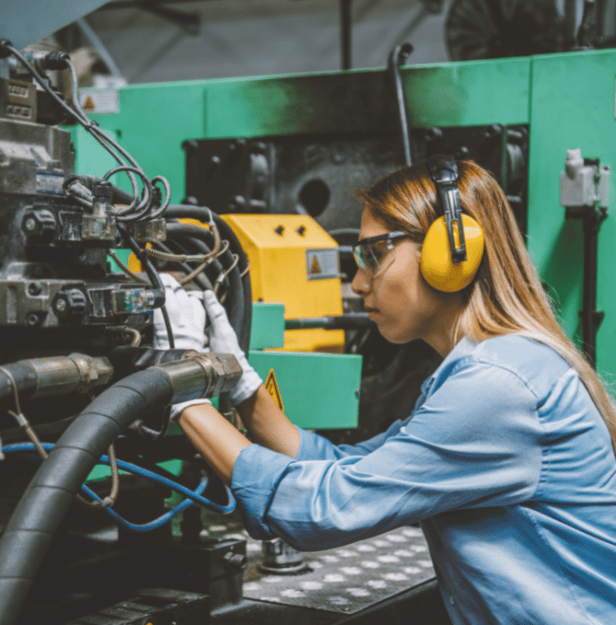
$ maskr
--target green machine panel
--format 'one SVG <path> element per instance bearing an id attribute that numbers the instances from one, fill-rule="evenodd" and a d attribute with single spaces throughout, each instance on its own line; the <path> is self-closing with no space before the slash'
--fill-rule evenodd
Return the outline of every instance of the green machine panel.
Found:
<path id="1" fill-rule="evenodd" d="M 616 50 L 604 50 L 519 58 L 403 67 L 402 76 L 407 99 L 410 125 L 415 128 L 529 124 L 530 130 L 528 189 L 528 247 L 570 336 L 579 335 L 578 311 L 582 309 L 582 235 L 580 222 L 567 221 L 559 201 L 559 176 L 563 170 L 567 149 L 580 148 L 584 157 L 601 159 L 604 164 L 613 165 L 616 155 L 614 101 Z M 198 81 L 126 86 L 120 90 L 119 113 L 94 116 L 103 129 L 112 130 L 151 175 L 166 175 L 172 186 L 172 202 L 181 202 L 185 194 L 185 156 L 181 145 L 187 140 L 334 133 L 395 132 L 397 125 L 397 111 L 389 76 L 385 70 L 359 70 L 305 75 Z M 611 242 L 616 227 L 610 215 L 600 229 L 598 269 L 598 308 L 606 313 L 597 338 L 597 363 L 601 373 L 616 374 L 616 354 L 610 347 L 616 331 L 616 305 L 611 287 Z"/>
<path id="2" fill-rule="evenodd" d="M 616 50 L 604 50 L 533 57 L 531 112 L 531 126 L 529 186 L 528 248 L 542 278 L 550 287 L 550 293 L 570 336 L 579 337 L 581 331 L 578 313 L 582 307 L 583 265 L 583 240 L 582 223 L 578 220 L 565 220 L 565 210 L 559 203 L 560 174 L 563 170 L 568 149 L 579 148 L 585 158 L 600 158 L 602 164 L 611 165 L 610 214 L 600 227 L 598 243 L 597 307 L 606 314 L 597 334 L 597 364 L 599 372 L 613 379 L 616 372 L 616 354 L 613 347 L 616 336 L 616 300 L 613 287 L 614 247 L 612 243 L 616 238 L 614 179 L 613 169 L 616 164 L 615 78 L 616 74 Z"/>
<path id="3" fill-rule="evenodd" d="M 294 76 L 174 82 L 145 85 L 128 85 L 119 90 L 119 113 L 92 115 L 104 130 L 111 130 L 150 176 L 164 175 L 172 185 L 172 203 L 180 203 L 185 197 L 185 156 L 182 149 L 184 141 L 194 139 L 321 133 L 392 131 L 397 129 L 396 108 L 389 76 L 383 70 L 356 70 L 342 73 L 338 72 Z M 524 58 L 409 67 L 402 70 L 411 124 L 418 127 L 527 123 L 529 111 L 530 59 Z"/>
<path id="4" fill-rule="evenodd" d="M 318 353 L 278 352 L 250 351 L 249 362 L 265 381 L 271 368 L 274 371 L 284 406 L 286 416 L 298 426 L 309 429 L 353 428 L 358 425 L 359 393 L 361 378 L 361 356 Z"/>

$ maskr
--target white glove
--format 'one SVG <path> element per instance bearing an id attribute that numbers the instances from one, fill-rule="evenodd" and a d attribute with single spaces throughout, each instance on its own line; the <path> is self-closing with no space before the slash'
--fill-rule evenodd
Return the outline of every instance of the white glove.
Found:
<path id="1" fill-rule="evenodd" d="M 229 398 L 232 406 L 236 406 L 254 394 L 262 383 L 261 378 L 249 364 L 245 355 L 239 345 L 237 337 L 228 319 L 225 309 L 218 301 L 213 291 L 209 290 L 204 292 L 204 304 L 211 324 L 206 331 L 209 339 L 210 352 L 232 354 L 237 359 L 242 369 L 242 374 L 235 388 L 229 392 Z"/>
<path id="2" fill-rule="evenodd" d="M 203 304 L 203 293 L 199 291 L 186 291 L 174 277 L 169 274 L 161 273 L 160 277 L 165 289 L 165 304 L 174 336 L 175 348 L 194 350 L 200 352 L 207 351 L 205 330 L 206 314 Z M 153 348 L 158 349 L 170 349 L 167 332 L 162 313 L 160 309 L 156 309 L 153 316 L 154 332 Z M 171 421 L 176 421 L 183 410 L 189 406 L 210 403 L 209 399 L 199 398 L 172 405 L 170 417 Z"/>
<path id="3" fill-rule="evenodd" d="M 203 304 L 203 293 L 199 291 L 186 291 L 174 277 L 169 274 L 161 273 L 160 277 L 165 289 L 165 304 L 174 336 L 175 348 L 180 349 L 191 349 L 196 351 L 203 352 L 206 344 L 205 328 L 206 314 Z M 154 349 L 169 349 L 168 337 L 161 309 L 156 309 L 153 316 L 154 332 Z"/>

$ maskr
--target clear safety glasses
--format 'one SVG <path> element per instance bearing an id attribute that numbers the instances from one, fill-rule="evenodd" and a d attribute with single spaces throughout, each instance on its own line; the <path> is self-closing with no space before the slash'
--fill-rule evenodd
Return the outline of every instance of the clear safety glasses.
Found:
<path id="1" fill-rule="evenodd" d="M 357 266 L 374 276 L 392 263 L 394 259 L 394 241 L 409 236 L 408 234 L 400 231 L 395 231 L 380 235 L 361 239 L 357 244 L 353 246 L 353 255 Z"/>

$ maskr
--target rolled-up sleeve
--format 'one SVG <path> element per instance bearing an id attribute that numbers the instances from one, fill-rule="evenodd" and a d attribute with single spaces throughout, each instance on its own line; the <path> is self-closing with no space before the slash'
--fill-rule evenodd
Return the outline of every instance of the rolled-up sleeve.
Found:
<path id="1" fill-rule="evenodd" d="M 232 489 L 244 513 L 248 532 L 256 538 L 280 537 L 299 550 L 317 550 L 330 548 L 359 540 L 448 511 L 466 507 L 512 505 L 528 499 L 536 489 L 541 474 L 542 458 L 542 429 L 537 413 L 538 399 L 514 373 L 494 365 L 465 359 L 456 366 L 443 384 L 415 412 L 410 420 L 397 423 L 367 446 L 356 446 L 356 454 L 313 439 L 301 442 L 301 457 L 295 460 L 255 445 L 243 450 L 234 467 Z"/>

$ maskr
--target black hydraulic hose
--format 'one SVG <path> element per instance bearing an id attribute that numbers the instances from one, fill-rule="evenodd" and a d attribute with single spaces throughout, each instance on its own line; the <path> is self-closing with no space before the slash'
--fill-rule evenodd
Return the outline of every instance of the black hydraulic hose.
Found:
<path id="1" fill-rule="evenodd" d="M 17 621 L 41 561 L 82 484 L 100 457 L 114 440 L 132 423 L 155 409 L 168 405 L 172 400 L 174 391 L 171 378 L 167 372 L 158 368 L 151 368 L 125 378 L 105 391 L 86 408 L 69 427 L 58 441 L 53 450 L 32 479 L 9 521 L 0 540 L 0 625 L 12 625 Z"/>
<path id="2" fill-rule="evenodd" d="M 252 294 L 248 264 L 248 260 L 239 240 L 230 226 L 217 214 L 204 207 L 192 205 L 170 205 L 165 213 L 165 218 L 194 218 L 206 223 L 213 219 L 221 234 L 222 239 L 229 241 L 231 252 L 239 257 L 238 267 L 241 277 L 244 297 L 244 301 L 248 304 L 252 302 Z M 244 307 L 244 316 L 242 324 L 239 328 L 234 327 L 238 336 L 238 342 L 243 351 L 247 352 L 249 348 L 252 314 L 252 308 L 249 304 Z"/>
<path id="3" fill-rule="evenodd" d="M 400 66 L 405 62 L 407 58 L 413 50 L 413 45 L 406 43 L 395 47 L 391 52 L 388 58 L 388 69 L 391 75 L 393 81 L 398 107 L 401 137 L 402 138 L 405 160 L 405 164 L 409 167 L 412 163 L 409 130 L 406 106 L 406 100 L 400 70 Z"/>

